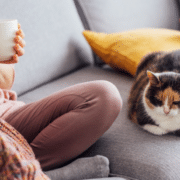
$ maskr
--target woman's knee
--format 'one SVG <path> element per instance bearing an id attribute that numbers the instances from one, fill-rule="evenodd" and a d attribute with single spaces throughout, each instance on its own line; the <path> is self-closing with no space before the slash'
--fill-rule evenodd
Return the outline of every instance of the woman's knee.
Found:
<path id="1" fill-rule="evenodd" d="M 103 119 L 107 119 L 107 120 L 109 125 L 113 123 L 113 122 L 116 118 L 120 112 L 122 108 L 123 102 L 119 91 L 116 86 L 112 83 L 108 81 L 102 80 L 97 80 L 99 81 L 95 81 L 95 88 L 94 86 L 95 93 L 96 93 L 99 100 L 99 105 L 98 109 L 99 113 L 102 113 L 102 116 L 105 118 Z M 107 123 L 107 122 L 103 122 L 106 123 Z"/>

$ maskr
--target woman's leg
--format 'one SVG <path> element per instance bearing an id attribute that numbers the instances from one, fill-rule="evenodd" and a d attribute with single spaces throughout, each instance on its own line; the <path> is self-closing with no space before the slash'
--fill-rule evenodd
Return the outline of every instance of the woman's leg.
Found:
<path id="1" fill-rule="evenodd" d="M 43 99 L 33 103 L 28 104 L 9 115 L 5 120 L 8 122 L 18 130 L 27 140 L 30 144 L 37 158 L 40 162 L 43 170 L 47 170 L 55 168 L 76 157 L 86 150 L 102 136 L 112 124 L 118 115 L 122 106 L 122 100 L 116 87 L 111 83 L 107 81 L 93 81 L 75 85 L 53 94 Z"/>

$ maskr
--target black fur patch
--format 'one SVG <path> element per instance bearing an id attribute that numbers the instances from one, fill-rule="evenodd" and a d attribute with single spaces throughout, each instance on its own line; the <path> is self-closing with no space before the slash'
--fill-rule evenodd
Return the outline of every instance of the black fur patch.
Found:
<path id="1" fill-rule="evenodd" d="M 138 103 L 137 110 L 137 118 L 138 124 L 142 126 L 146 124 L 149 124 L 156 125 L 152 118 L 146 113 L 145 108 L 142 101 L 142 97 Z"/>

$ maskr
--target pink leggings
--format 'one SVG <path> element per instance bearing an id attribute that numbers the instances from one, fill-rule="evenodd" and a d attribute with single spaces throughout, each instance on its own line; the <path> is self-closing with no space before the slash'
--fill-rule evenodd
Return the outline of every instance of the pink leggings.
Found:
<path id="1" fill-rule="evenodd" d="M 36 156 L 40 163 L 43 170 L 50 170 L 62 166 L 63 164 L 76 157 L 86 150 L 102 136 L 110 127 L 118 115 L 122 106 L 122 100 L 118 90 L 113 84 L 107 81 L 99 80 L 79 84 L 66 88 L 45 98 L 29 104 L 25 105 L 19 109 L 10 114 L 5 120 L 15 128 L 24 136 L 31 146 Z"/>

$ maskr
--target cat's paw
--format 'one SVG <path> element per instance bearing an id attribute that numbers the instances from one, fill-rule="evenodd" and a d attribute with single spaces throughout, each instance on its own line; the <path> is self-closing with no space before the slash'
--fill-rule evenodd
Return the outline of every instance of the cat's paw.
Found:
<path id="1" fill-rule="evenodd" d="M 158 135 L 162 135 L 168 133 L 167 131 L 158 126 L 149 124 L 147 124 L 143 126 L 143 129 L 153 134 Z"/>

